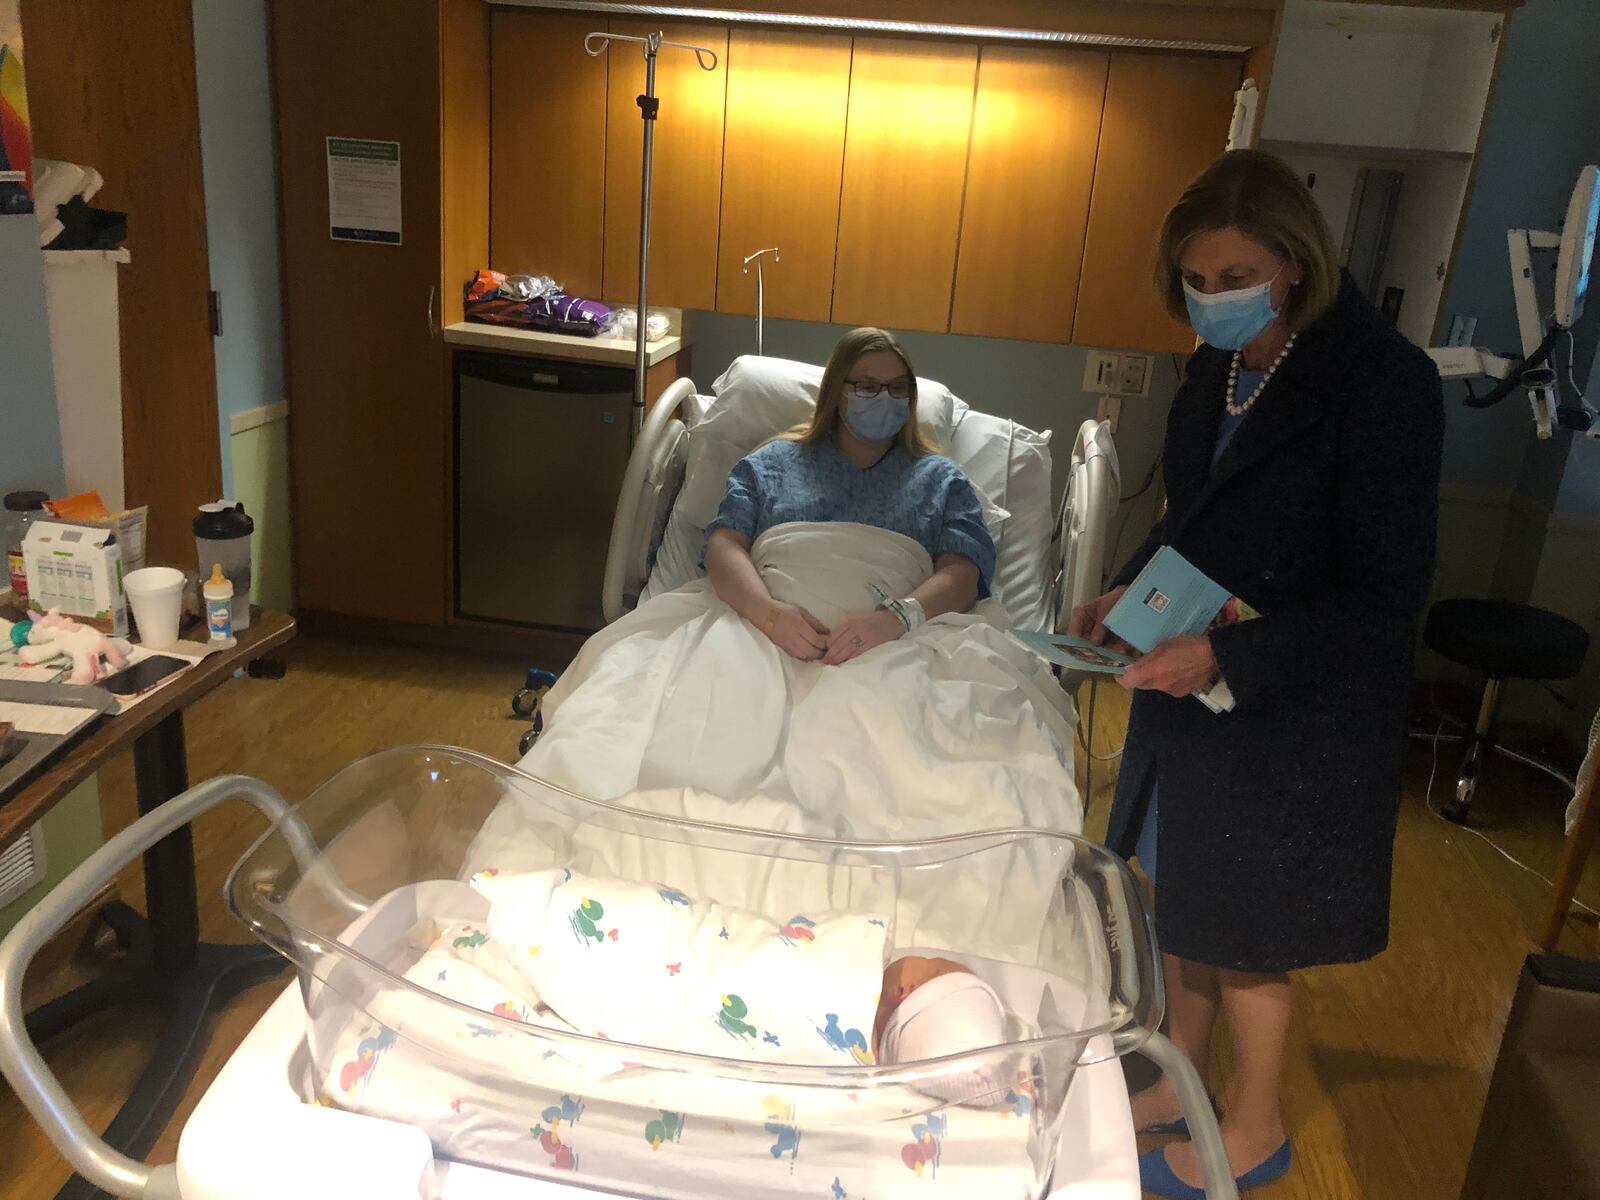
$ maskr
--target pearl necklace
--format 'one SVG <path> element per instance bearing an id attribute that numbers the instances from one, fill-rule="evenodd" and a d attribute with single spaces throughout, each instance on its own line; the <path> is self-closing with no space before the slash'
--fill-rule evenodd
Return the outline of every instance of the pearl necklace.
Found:
<path id="1" fill-rule="evenodd" d="M 1296 337 L 1291 336 L 1249 396 L 1241 403 L 1236 401 L 1237 384 L 1242 362 L 1242 349 L 1234 352 L 1226 391 L 1226 410 L 1230 415 L 1241 416 L 1250 409 L 1265 389 L 1276 371 L 1285 359 L 1295 344 Z"/>

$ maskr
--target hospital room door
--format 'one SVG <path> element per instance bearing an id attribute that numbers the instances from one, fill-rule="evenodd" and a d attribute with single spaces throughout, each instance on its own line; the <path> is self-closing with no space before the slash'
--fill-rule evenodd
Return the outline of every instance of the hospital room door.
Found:
<path id="1" fill-rule="evenodd" d="M 455 357 L 456 431 L 456 614 L 460 617 L 584 631 L 602 627 L 602 580 L 612 521 L 629 452 L 628 419 L 633 377 L 631 368 L 460 352 Z"/>

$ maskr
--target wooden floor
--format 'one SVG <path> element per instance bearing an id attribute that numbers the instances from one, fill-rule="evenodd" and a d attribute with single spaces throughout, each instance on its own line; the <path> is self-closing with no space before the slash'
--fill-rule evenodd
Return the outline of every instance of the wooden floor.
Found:
<path id="1" fill-rule="evenodd" d="M 1391 949 L 1368 964 L 1306 971 L 1295 976 L 1296 1010 L 1287 1063 L 1286 1112 L 1296 1144 L 1296 1168 L 1284 1182 L 1251 1194 L 1264 1200 L 1359 1197 L 1374 1200 L 1444 1200 L 1456 1197 L 1516 975 L 1546 895 L 1546 886 L 1502 858 L 1493 848 L 1430 813 L 1421 802 L 1431 766 L 1428 747 L 1413 749 L 1399 837 Z M 198 780 L 229 771 L 258 775 L 297 799 L 344 763 L 375 749 L 414 741 L 450 742 L 511 759 L 523 724 L 509 718 L 508 700 L 526 664 L 411 650 L 350 646 L 307 638 L 288 648 L 289 674 L 282 681 L 233 680 L 193 709 L 188 722 L 191 778 Z M 156 1028 L 148 1013 L 103 1016 L 48 1047 L 46 1057 L 92 1124 L 105 1125 L 134 1074 Z M 1547 779 L 1508 762 L 1495 761 L 1475 805 L 1476 822 L 1518 857 L 1548 876 L 1559 852 L 1560 789 Z M 203 936 L 226 942 L 246 939 L 220 901 L 222 878 L 262 825 L 243 805 L 217 809 L 196 826 Z M 65 1167 L 11 1094 L 0 1088 L 0 1198 L 50 1197 L 66 1177 Z M 229 1053 L 288 979 L 240 996 L 214 1028 L 204 1065 L 150 1159 L 171 1161 L 184 1119 Z M 134 812 L 131 762 L 119 763 L 101 775 L 106 828 L 122 828 Z M 1118 688 L 1103 687 L 1093 748 L 1103 754 L 1120 744 L 1127 713 Z M 1088 812 L 1091 834 L 1105 829 L 1111 766 L 1100 764 Z M 1600 954 L 1595 925 L 1572 923 L 1563 949 Z M 1440 754 L 1435 806 L 1454 780 L 1449 747 Z M 1600 867 L 1592 863 L 1579 897 L 1600 908 Z M 136 867 L 120 884 L 129 902 L 142 904 L 142 884 Z M 75 981 L 65 974 L 35 983 L 45 994 Z"/>

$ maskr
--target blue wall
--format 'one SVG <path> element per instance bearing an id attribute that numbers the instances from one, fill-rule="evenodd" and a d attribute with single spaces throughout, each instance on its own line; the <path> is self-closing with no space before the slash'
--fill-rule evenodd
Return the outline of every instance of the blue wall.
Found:
<path id="1" fill-rule="evenodd" d="M 1444 314 L 1477 316 L 1476 342 L 1502 352 L 1520 350 L 1507 256 L 1506 231 L 1510 228 L 1557 228 L 1581 166 L 1600 159 L 1600 4 L 1593 0 L 1530 0 L 1511 16 L 1475 181 Z M 1446 482 L 1527 491 L 1547 506 L 1555 500 L 1567 444 L 1532 446 L 1532 425 L 1525 400 L 1513 396 L 1491 411 L 1465 410 L 1457 401 L 1460 392 L 1450 387 L 1444 473 Z M 1578 327 L 1577 375 L 1581 381 L 1593 357 L 1600 328 L 1600 304 Z M 1591 443 L 1571 446 L 1572 458 L 1600 449 Z"/>
<path id="2" fill-rule="evenodd" d="M 233 414 L 284 400 L 282 325 L 276 195 L 276 164 L 269 70 L 266 0 L 192 0 L 211 285 L 222 297 L 223 333 L 215 342 L 224 495 L 234 495 L 229 419 Z"/>
<path id="3" fill-rule="evenodd" d="M 60 495 L 64 476 L 43 284 L 43 261 L 38 245 L 38 228 L 34 215 L 0 216 L 0 375 L 0 492 L 38 488 Z"/>

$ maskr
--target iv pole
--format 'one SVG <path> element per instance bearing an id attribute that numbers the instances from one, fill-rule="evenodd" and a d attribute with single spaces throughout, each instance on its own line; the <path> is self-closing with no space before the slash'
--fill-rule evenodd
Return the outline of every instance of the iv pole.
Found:
<path id="1" fill-rule="evenodd" d="M 757 251 L 743 258 L 743 273 L 748 274 L 751 261 L 756 261 L 757 287 L 756 337 L 756 353 L 759 357 L 764 354 L 764 293 L 763 256 L 770 253 L 775 264 L 781 261 L 777 247 L 769 247 Z"/>
<path id="2" fill-rule="evenodd" d="M 645 92 L 636 98 L 643 122 L 643 139 L 638 282 L 639 294 L 636 325 L 635 374 L 630 431 L 630 445 L 643 425 L 647 363 L 648 269 L 654 124 L 659 110 L 659 101 L 655 93 L 657 51 L 664 47 L 691 50 L 702 70 L 714 71 L 718 63 L 717 55 L 707 48 L 665 40 L 660 31 L 641 37 L 608 32 L 592 32 L 584 38 L 584 49 L 590 56 L 597 57 L 605 52 L 612 41 L 642 44 L 646 66 Z"/>

